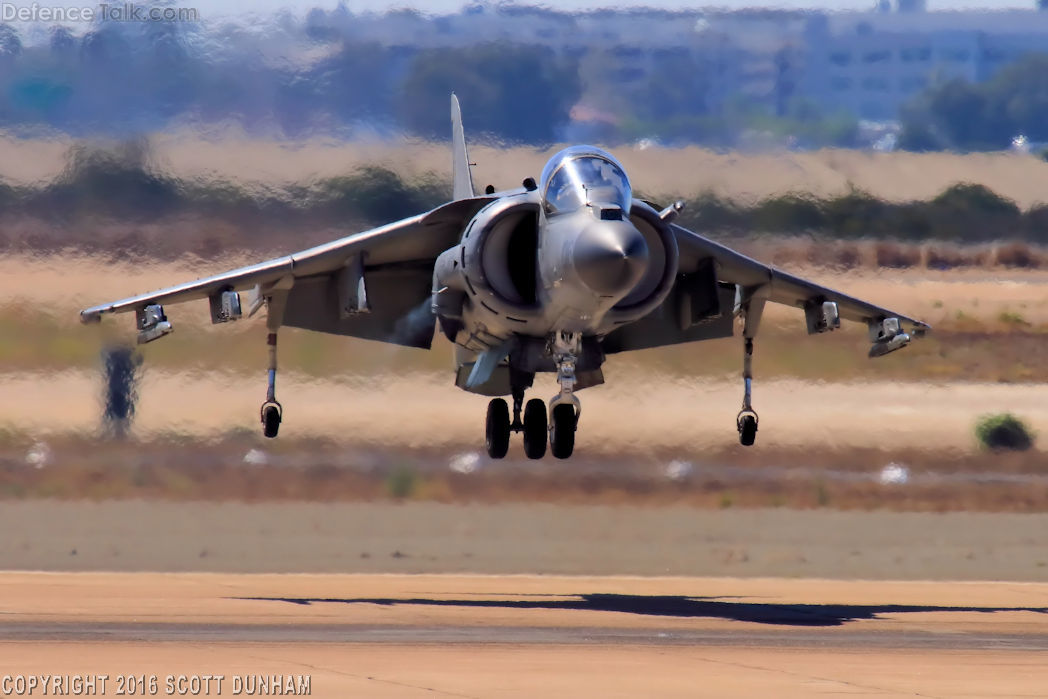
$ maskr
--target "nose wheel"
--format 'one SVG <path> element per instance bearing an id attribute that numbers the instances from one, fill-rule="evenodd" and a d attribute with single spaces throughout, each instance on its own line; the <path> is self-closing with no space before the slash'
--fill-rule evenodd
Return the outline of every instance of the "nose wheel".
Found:
<path id="1" fill-rule="evenodd" d="M 577 427 L 581 411 L 581 404 L 574 392 L 576 381 L 576 365 L 581 346 L 581 337 L 580 333 L 557 332 L 551 340 L 551 350 L 557 369 L 557 379 L 561 391 L 550 402 L 550 426 L 549 437 L 551 450 L 555 458 L 566 459 L 572 455 Z"/>
<path id="2" fill-rule="evenodd" d="M 577 423 L 577 416 L 574 406 L 569 403 L 562 403 L 553 406 L 551 413 L 551 419 L 549 433 L 549 439 L 551 451 L 554 457 L 560 459 L 567 459 L 572 455 L 574 446 Z"/>

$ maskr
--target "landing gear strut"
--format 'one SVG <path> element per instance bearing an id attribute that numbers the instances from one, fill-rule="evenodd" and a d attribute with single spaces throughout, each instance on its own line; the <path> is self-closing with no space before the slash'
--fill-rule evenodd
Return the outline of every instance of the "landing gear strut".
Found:
<path id="1" fill-rule="evenodd" d="M 754 444 L 758 426 L 758 416 L 752 405 L 751 399 L 752 387 L 752 366 L 753 344 L 762 316 L 766 298 L 766 291 L 760 287 L 745 289 L 737 288 L 736 312 L 743 317 L 744 357 L 743 367 L 744 393 L 742 407 L 735 420 L 742 446 L 750 446 Z"/>
<path id="2" fill-rule="evenodd" d="M 263 433 L 266 438 L 273 438 L 277 437 L 282 418 L 282 407 L 275 397 L 275 382 L 277 367 L 277 332 L 270 332 L 267 338 L 269 361 L 267 392 L 266 401 L 261 405 L 260 414 L 263 429 Z"/>
<path id="3" fill-rule="evenodd" d="M 750 446 L 754 444 L 758 423 L 757 413 L 752 409 L 751 398 L 752 376 L 751 369 L 753 346 L 753 340 L 748 337 L 745 341 L 744 368 L 744 395 L 742 408 L 737 417 L 737 427 L 740 437 L 740 443 L 745 446 Z"/>
<path id="4" fill-rule="evenodd" d="M 552 338 L 551 349 L 557 369 L 557 379 L 560 386 L 560 393 L 550 400 L 550 414 L 549 437 L 550 447 L 554 457 L 564 459 L 570 457 L 573 451 L 576 431 L 579 418 L 581 414 L 581 403 L 573 392 L 576 381 L 575 374 L 577 359 L 581 346 L 581 334 L 559 331 Z"/>

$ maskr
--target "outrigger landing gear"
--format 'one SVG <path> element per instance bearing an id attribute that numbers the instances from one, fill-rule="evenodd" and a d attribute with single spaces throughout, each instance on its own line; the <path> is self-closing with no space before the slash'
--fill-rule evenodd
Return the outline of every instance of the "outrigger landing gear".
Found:
<path id="1" fill-rule="evenodd" d="M 277 367 L 277 356 L 276 352 L 277 342 L 277 332 L 269 332 L 267 339 L 269 358 L 268 380 L 266 401 L 261 405 L 260 414 L 263 429 L 263 433 L 266 438 L 273 438 L 277 437 L 282 418 L 282 407 L 275 397 L 275 382 Z"/>
<path id="2" fill-rule="evenodd" d="M 581 403 L 573 392 L 576 381 L 575 374 L 577 359 L 581 346 L 581 334 L 559 331 L 552 338 L 551 349 L 557 369 L 557 378 L 561 392 L 550 401 L 549 443 L 553 456 L 560 459 L 565 459 L 571 456 L 574 447 L 575 435 L 581 411 Z"/>
<path id="3" fill-rule="evenodd" d="M 753 348 L 753 340 L 748 337 L 745 341 L 744 370 L 744 395 L 742 408 L 737 417 L 737 427 L 740 437 L 740 443 L 745 446 L 750 446 L 754 444 L 758 425 L 758 417 L 751 404 L 751 394 L 752 378 L 751 367 Z"/>
<path id="4" fill-rule="evenodd" d="M 766 296 L 765 290 L 760 287 L 745 289 L 738 287 L 737 292 L 736 311 L 743 319 L 744 355 L 743 369 L 744 393 L 742 407 L 736 418 L 736 425 L 739 433 L 740 443 L 744 446 L 750 446 L 754 444 L 758 426 L 758 416 L 751 403 L 753 342 L 762 317 Z"/>

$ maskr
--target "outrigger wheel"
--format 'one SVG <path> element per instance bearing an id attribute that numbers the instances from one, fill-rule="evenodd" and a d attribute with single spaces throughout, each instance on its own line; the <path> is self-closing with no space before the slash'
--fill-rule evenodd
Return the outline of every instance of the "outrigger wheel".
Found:
<path id="1" fill-rule="evenodd" d="M 523 421 L 524 443 L 524 449 L 526 456 L 530 459 L 540 459 L 545 455 L 548 431 L 548 424 L 546 406 L 542 399 L 531 399 L 526 404 Z"/>
<path id="2" fill-rule="evenodd" d="M 263 426 L 263 433 L 266 438 L 273 438 L 277 437 L 282 418 L 282 408 L 281 404 L 275 401 L 268 401 L 261 406 L 261 419 Z"/>
<path id="3" fill-rule="evenodd" d="M 496 398 L 489 402 L 486 419 L 486 446 L 489 457 L 496 459 L 504 458 L 508 451 L 510 435 L 510 420 L 508 404 L 503 398 Z"/>
<path id="4" fill-rule="evenodd" d="M 740 443 L 745 446 L 753 446 L 758 427 L 758 418 L 756 413 L 751 410 L 743 410 L 737 417 L 737 426 L 740 437 Z"/>
<path id="5" fill-rule="evenodd" d="M 560 459 L 566 459 L 570 457 L 573 451 L 577 421 L 575 407 L 569 403 L 559 403 L 552 408 L 549 438 L 551 450 L 554 457 Z"/>

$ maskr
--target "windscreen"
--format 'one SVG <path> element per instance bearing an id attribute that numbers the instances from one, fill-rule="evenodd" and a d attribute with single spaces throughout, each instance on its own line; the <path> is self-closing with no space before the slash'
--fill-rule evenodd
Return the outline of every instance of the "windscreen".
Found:
<path id="1" fill-rule="evenodd" d="M 629 211 L 632 196 L 629 181 L 622 169 L 611 156 L 597 149 L 580 149 L 574 148 L 563 151 L 550 160 L 543 172 L 544 202 L 547 213 L 551 214 L 575 210 L 588 204 L 616 205 L 625 211 Z"/>

